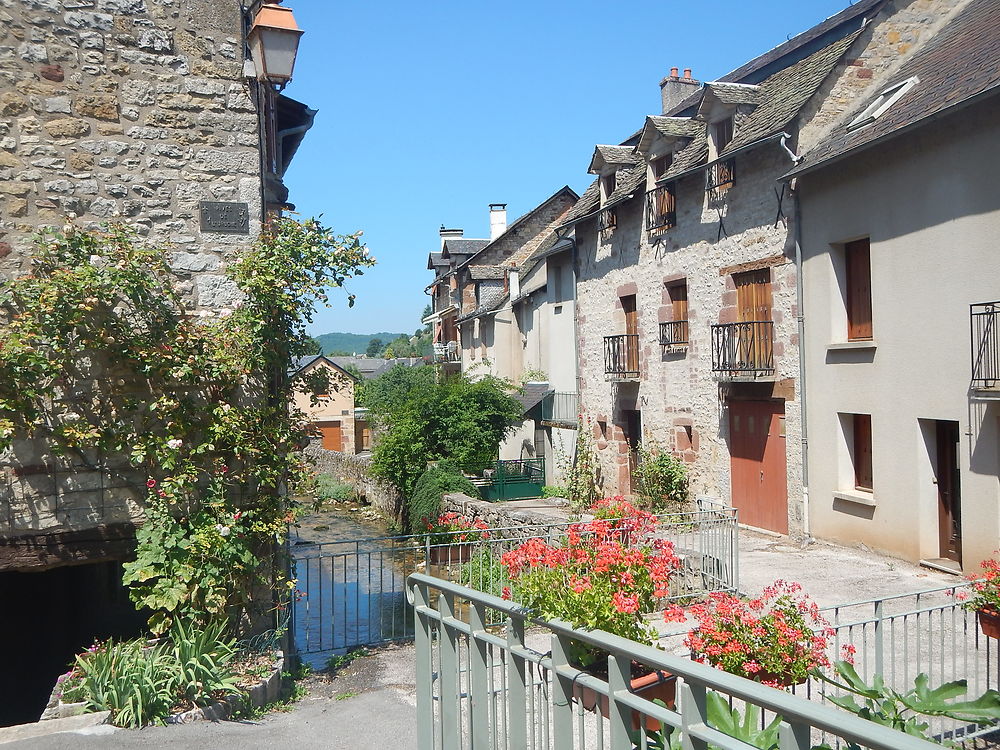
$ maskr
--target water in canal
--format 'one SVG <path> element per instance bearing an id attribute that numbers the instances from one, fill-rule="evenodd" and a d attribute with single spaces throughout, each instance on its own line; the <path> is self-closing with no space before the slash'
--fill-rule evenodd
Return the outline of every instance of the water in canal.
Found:
<path id="1" fill-rule="evenodd" d="M 306 661 L 318 666 L 332 654 L 341 653 L 359 646 L 413 638 L 412 613 L 405 599 L 405 581 L 408 574 L 424 567 L 424 550 L 415 548 L 406 538 L 391 537 L 379 522 L 367 519 L 364 507 L 345 504 L 302 518 L 291 537 L 291 551 L 301 596 L 294 604 L 293 632 L 297 649 Z"/>

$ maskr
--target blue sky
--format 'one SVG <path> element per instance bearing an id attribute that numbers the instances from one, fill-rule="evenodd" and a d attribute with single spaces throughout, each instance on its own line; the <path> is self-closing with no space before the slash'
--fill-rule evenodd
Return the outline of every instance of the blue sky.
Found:
<path id="1" fill-rule="evenodd" d="M 507 202 L 509 219 L 517 217 L 566 184 L 581 193 L 590 182 L 586 170 L 595 143 L 617 143 L 642 126 L 644 115 L 660 113 L 658 81 L 674 66 L 692 68 L 695 79 L 712 80 L 846 7 L 848 0 L 699 0 L 622 3 L 509 0 L 505 3 L 287 0 L 304 31 L 294 78 L 286 93 L 320 111 L 286 177 L 293 202 L 304 217 L 320 215 L 340 233 L 361 229 L 378 265 L 349 286 L 359 299 L 349 311 L 344 294 L 336 295 L 333 309 L 318 311 L 312 333 L 414 331 L 428 299 L 422 290 L 433 278 L 426 268 L 426 254 L 439 248 L 438 226 L 463 227 L 467 237 L 488 237 L 488 203 Z"/>

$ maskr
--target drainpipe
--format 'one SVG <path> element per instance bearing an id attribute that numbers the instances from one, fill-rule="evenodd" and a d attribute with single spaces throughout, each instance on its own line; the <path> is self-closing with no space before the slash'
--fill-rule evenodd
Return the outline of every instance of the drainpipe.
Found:
<path id="1" fill-rule="evenodd" d="M 313 127 L 315 117 L 318 111 L 307 107 L 305 113 L 308 120 L 306 124 L 278 131 L 276 135 L 277 149 L 277 159 L 276 168 L 283 168 L 283 164 L 284 141 L 287 137 L 304 133 Z M 284 169 L 279 177 L 283 177 Z"/>

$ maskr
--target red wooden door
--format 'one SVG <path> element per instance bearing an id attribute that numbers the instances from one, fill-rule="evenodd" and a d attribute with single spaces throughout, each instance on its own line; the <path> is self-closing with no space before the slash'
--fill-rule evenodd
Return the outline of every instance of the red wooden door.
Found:
<path id="1" fill-rule="evenodd" d="M 787 487 L 784 424 L 784 406 L 782 402 L 730 401 L 729 408 L 732 503 L 739 512 L 739 521 L 748 525 L 784 534 L 788 533 Z"/>
<path id="2" fill-rule="evenodd" d="M 342 439 L 341 426 L 340 422 L 327 423 L 320 426 L 322 438 L 322 447 L 327 450 L 342 451 L 343 446 Z"/>

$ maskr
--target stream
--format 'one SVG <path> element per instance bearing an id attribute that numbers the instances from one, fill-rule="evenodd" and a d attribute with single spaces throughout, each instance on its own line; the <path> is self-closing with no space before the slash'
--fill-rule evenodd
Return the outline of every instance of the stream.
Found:
<path id="1" fill-rule="evenodd" d="M 293 605 L 293 631 L 297 650 L 306 662 L 319 667 L 330 656 L 361 646 L 413 638 L 412 614 L 405 597 L 406 576 L 424 566 L 424 551 L 413 547 L 405 538 L 391 537 L 381 523 L 373 519 L 364 506 L 342 503 L 331 509 L 304 516 L 293 530 L 290 541 L 300 595 Z"/>

